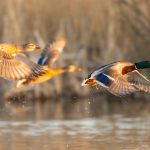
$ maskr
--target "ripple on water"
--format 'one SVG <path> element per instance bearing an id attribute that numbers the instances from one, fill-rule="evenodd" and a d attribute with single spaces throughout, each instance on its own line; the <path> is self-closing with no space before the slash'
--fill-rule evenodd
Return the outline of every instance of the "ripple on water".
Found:
<path id="1" fill-rule="evenodd" d="M 150 127 L 150 118 L 123 118 L 122 116 L 118 117 L 119 116 L 115 117 L 111 118 L 106 118 L 92 119 L 72 120 L 50 120 L 30 121 L 0 121 L 0 127 L 1 133 L 6 133 L 10 132 L 15 129 L 15 133 L 20 134 L 24 136 L 38 136 L 42 134 L 57 135 L 65 134 L 74 136 L 80 134 L 81 136 L 88 137 L 92 135 L 95 136 L 100 136 L 113 133 L 114 134 L 119 137 L 123 138 L 127 137 L 124 135 L 132 134 L 132 132 L 136 132 L 138 134 L 145 134 Z"/>

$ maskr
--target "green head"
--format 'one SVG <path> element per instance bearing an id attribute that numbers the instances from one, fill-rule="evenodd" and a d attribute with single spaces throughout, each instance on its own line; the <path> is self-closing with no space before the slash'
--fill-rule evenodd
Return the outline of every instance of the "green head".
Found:
<path id="1" fill-rule="evenodd" d="M 135 65 L 137 69 L 141 69 L 150 68 L 150 61 L 141 61 L 136 63 L 135 64 Z"/>

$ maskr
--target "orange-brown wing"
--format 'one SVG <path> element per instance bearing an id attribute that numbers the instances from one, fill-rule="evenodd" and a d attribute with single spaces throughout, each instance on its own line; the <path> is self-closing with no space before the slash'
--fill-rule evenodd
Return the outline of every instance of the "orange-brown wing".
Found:
<path id="1" fill-rule="evenodd" d="M 122 97 L 120 96 L 124 96 L 135 92 L 139 90 L 135 87 L 123 77 L 119 77 L 117 78 L 114 80 L 113 80 L 111 84 L 107 90 L 114 95 L 118 96 Z"/>
<path id="2" fill-rule="evenodd" d="M 53 63 L 57 60 L 59 56 L 62 52 L 64 48 L 66 43 L 65 39 L 60 39 L 58 40 L 57 40 L 52 43 L 47 45 L 43 51 L 41 55 L 41 58 L 39 60 L 39 64 L 42 65 L 47 65 L 51 67 Z"/>
<path id="3" fill-rule="evenodd" d="M 30 78 L 29 77 L 34 75 L 35 76 L 39 74 L 39 72 L 42 72 L 42 70 L 41 66 L 38 65 L 34 63 L 25 57 L 23 56 L 22 55 L 19 59 L 18 55 L 16 58 L 8 54 L 3 51 L 0 51 L 0 76 L 6 79 L 11 80 L 18 80 L 26 78 Z"/>

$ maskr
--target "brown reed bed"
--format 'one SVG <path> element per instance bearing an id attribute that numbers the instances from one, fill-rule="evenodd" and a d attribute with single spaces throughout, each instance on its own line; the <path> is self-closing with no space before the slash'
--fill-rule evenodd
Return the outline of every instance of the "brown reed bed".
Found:
<path id="1" fill-rule="evenodd" d="M 103 64 L 123 59 L 125 60 L 136 61 L 144 59 L 150 59 L 149 51 L 150 47 L 150 41 L 149 43 L 150 35 L 150 2 L 145 0 L 92 0 L 76 0 L 72 1 L 68 0 L 43 0 L 45 1 L 37 0 L 7 0 L 3 1 L 1 0 L 0 11 L 0 15 L 1 19 L 0 24 L 0 36 L 1 42 L 13 42 L 21 44 L 23 43 L 32 42 L 36 43 L 43 47 L 53 39 L 58 36 L 65 36 L 67 40 L 67 45 L 63 53 L 57 63 L 58 66 L 62 66 L 72 64 L 82 68 L 83 72 L 79 73 L 61 75 L 39 86 L 32 87 L 32 92 L 35 97 L 40 97 L 40 95 L 52 96 L 61 95 L 70 95 L 74 93 L 80 95 L 86 95 L 89 93 L 89 89 L 80 87 L 81 80 L 93 69 Z M 0 90 L 4 93 L 12 88 L 12 83 L 1 80 L 2 89 Z M 39 54 L 34 53 L 30 56 L 36 60 Z"/>

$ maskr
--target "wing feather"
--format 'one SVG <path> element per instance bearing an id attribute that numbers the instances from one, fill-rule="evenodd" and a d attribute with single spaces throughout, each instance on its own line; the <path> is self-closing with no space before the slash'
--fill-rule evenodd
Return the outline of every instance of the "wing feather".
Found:
<path id="1" fill-rule="evenodd" d="M 139 91 L 150 92 L 150 82 L 147 78 L 137 71 L 132 71 L 134 72 L 131 72 L 125 75 L 119 76 L 114 79 L 112 83 L 108 89 L 108 91 L 117 96 L 122 96 L 133 93 Z"/>
<path id="2" fill-rule="evenodd" d="M 128 74 L 128 81 L 134 85 L 138 90 L 139 88 L 139 91 L 150 92 L 150 80 L 149 80 L 143 75 L 139 72 L 137 71 L 135 71 Z"/>
<path id="3" fill-rule="evenodd" d="M 64 38 L 60 38 L 62 39 L 59 39 L 50 44 L 47 45 L 41 54 L 41 58 L 38 60 L 40 60 L 40 64 L 43 65 L 47 65 L 51 67 L 58 58 L 59 56 L 62 52 L 66 44 L 66 40 Z"/>
<path id="4" fill-rule="evenodd" d="M 131 84 L 131 83 L 127 81 L 125 76 L 128 76 L 126 75 L 123 76 L 119 77 L 118 77 L 114 80 L 113 80 L 111 85 L 109 86 L 108 91 L 113 94 L 117 96 L 124 96 L 135 92 L 139 90 Z"/>
<path id="5" fill-rule="evenodd" d="M 21 55 L 22 56 L 17 55 L 14 57 L 10 55 L 5 52 L 0 50 L 0 76 L 6 79 L 11 80 L 18 80 L 30 77 L 30 76 L 38 74 L 42 72 L 43 71 L 42 67 L 37 64 L 36 64 L 31 61 L 26 57 Z"/>

